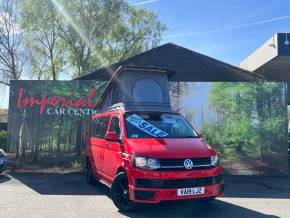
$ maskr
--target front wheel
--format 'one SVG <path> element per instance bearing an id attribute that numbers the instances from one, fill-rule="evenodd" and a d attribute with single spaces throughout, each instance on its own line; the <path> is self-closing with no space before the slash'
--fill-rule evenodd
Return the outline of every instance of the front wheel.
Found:
<path id="1" fill-rule="evenodd" d="M 199 200 L 204 203 L 208 203 L 214 201 L 215 199 L 215 197 L 206 197 L 208 198 L 203 198 Z"/>
<path id="2" fill-rule="evenodd" d="M 128 179 L 125 172 L 120 172 L 115 178 L 112 184 L 111 191 L 111 197 L 113 201 L 113 202 L 119 210 L 124 211 L 129 211 L 134 209 L 136 205 L 137 204 L 130 200 L 129 189 L 129 184 Z"/>

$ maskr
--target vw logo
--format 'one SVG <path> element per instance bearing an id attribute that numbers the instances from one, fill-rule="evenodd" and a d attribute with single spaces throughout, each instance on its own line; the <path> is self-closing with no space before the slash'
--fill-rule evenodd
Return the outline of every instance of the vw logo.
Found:
<path id="1" fill-rule="evenodd" d="M 193 164 L 192 160 L 188 159 L 187 158 L 184 162 L 184 167 L 187 169 L 192 169 L 193 168 Z"/>

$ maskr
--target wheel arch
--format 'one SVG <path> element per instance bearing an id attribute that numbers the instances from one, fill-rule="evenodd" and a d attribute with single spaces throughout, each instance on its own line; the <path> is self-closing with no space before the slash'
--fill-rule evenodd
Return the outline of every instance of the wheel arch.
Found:
<path id="1" fill-rule="evenodd" d="M 119 166 L 117 170 L 115 175 L 119 174 L 121 172 L 125 172 L 126 174 L 126 171 L 124 167 L 123 166 Z"/>

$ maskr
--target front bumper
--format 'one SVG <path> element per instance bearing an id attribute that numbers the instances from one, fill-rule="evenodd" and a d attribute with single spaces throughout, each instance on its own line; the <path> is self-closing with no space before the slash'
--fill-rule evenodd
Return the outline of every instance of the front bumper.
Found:
<path id="1" fill-rule="evenodd" d="M 172 171 L 168 172 L 144 170 L 133 168 L 129 177 L 129 186 L 130 196 L 131 200 L 135 202 L 146 203 L 157 203 L 161 201 L 176 200 L 188 199 L 205 198 L 216 197 L 223 196 L 224 192 L 224 182 L 221 176 L 221 168 L 222 167 L 218 166 L 212 169 L 202 170 L 178 171 Z M 200 187 L 205 187 L 205 193 L 203 194 L 187 196 L 177 196 L 177 188 L 190 188 L 188 184 L 184 187 L 182 187 L 183 184 L 174 183 L 173 188 L 171 182 L 170 184 L 171 186 L 165 186 L 166 181 L 177 181 L 196 180 L 206 181 L 209 178 L 219 178 L 219 180 L 215 180 L 211 183 L 201 183 Z M 140 187 L 140 184 L 136 184 L 136 179 L 140 179 L 138 178 L 156 181 L 158 182 L 154 183 L 150 183 L 151 186 Z M 199 187 L 198 183 L 197 186 L 193 185 L 193 187 Z"/>

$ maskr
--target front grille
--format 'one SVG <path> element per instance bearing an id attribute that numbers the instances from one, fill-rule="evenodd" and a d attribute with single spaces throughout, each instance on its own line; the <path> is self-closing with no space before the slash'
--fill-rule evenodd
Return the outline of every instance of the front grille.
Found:
<path id="1" fill-rule="evenodd" d="M 152 199 L 154 197 L 155 193 L 155 191 L 148 191 L 140 190 L 136 190 L 135 193 L 135 198 L 141 200 L 145 200 Z"/>
<path id="2" fill-rule="evenodd" d="M 208 186 L 217 184 L 222 181 L 222 176 L 221 175 L 214 177 L 194 178 L 186 179 L 168 180 L 148 179 L 136 179 L 135 181 L 136 187 L 143 188 L 159 188 L 163 189 L 170 188 L 190 188 L 195 187 Z"/>
<path id="3" fill-rule="evenodd" d="M 211 165 L 211 157 L 205 157 L 203 158 L 189 158 L 171 159 L 159 159 L 160 163 L 160 169 L 157 169 L 162 171 L 177 170 L 189 170 L 184 167 L 184 162 L 186 159 L 190 159 L 193 163 L 193 168 L 190 170 L 208 169 L 215 167 Z"/>

